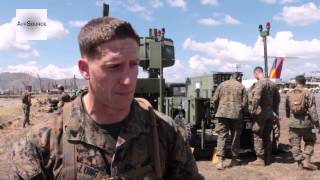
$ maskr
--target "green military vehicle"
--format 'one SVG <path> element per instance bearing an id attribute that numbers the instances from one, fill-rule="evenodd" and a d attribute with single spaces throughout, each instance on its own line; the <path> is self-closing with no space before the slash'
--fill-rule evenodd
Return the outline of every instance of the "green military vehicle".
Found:
<path id="1" fill-rule="evenodd" d="M 177 96 L 165 97 L 165 109 L 165 113 L 173 118 L 178 124 L 182 124 L 188 131 L 190 146 L 203 149 L 215 147 L 217 142 L 217 135 L 214 130 L 216 120 L 213 113 L 215 108 L 212 100 L 215 91 L 219 84 L 224 81 L 229 80 L 231 76 L 234 72 L 213 72 L 213 73 L 205 75 L 187 78 L 185 85 L 185 90 L 181 90 L 185 92 L 185 96 L 181 97 Z M 243 132 L 241 138 L 241 152 L 253 152 L 253 145 L 251 129 L 252 127 L 252 120 L 247 113 L 244 117 L 244 126 Z"/>
<path id="2" fill-rule="evenodd" d="M 172 39 L 166 38 L 164 37 L 165 31 L 164 27 L 161 30 L 157 29 L 149 29 L 149 37 L 140 37 L 140 65 L 144 71 L 148 72 L 148 78 L 139 78 L 137 82 L 136 90 L 135 95 L 137 97 L 145 97 L 156 109 L 158 106 L 158 100 L 162 100 L 161 95 L 165 95 L 165 81 L 163 78 L 163 68 L 169 67 L 174 65 L 175 61 L 174 51 L 174 47 Z"/>
<path id="3" fill-rule="evenodd" d="M 149 37 L 140 37 L 140 65 L 144 71 L 148 72 L 148 78 L 139 78 L 137 82 L 135 97 L 142 97 L 148 100 L 153 106 L 155 108 L 171 117 L 181 126 L 187 130 L 188 134 L 188 138 L 191 146 L 196 148 L 201 147 L 201 149 L 216 147 L 217 137 L 214 131 L 214 117 L 213 113 L 214 107 L 212 102 L 212 98 L 216 89 L 220 83 L 229 79 L 234 72 L 213 72 L 213 73 L 201 76 L 187 78 L 185 83 L 165 83 L 163 76 L 163 68 L 173 66 L 175 62 L 174 49 L 173 40 L 164 37 L 165 30 L 162 28 L 161 30 L 155 29 L 149 29 Z M 245 152 L 254 150 L 251 136 L 251 129 L 252 123 L 250 118 L 246 118 L 244 122 L 243 140 L 241 143 L 241 148 Z"/>

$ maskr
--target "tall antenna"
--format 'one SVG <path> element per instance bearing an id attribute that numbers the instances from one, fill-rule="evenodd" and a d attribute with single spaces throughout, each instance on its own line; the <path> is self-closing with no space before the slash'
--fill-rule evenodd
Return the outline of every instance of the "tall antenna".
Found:
<path id="1" fill-rule="evenodd" d="M 236 72 L 239 72 L 239 70 L 241 67 L 241 65 L 240 64 L 236 64 L 235 66 L 236 68 Z"/>

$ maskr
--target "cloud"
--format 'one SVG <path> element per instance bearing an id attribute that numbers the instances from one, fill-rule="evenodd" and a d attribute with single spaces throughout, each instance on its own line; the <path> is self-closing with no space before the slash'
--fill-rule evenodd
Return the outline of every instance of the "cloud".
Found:
<path id="1" fill-rule="evenodd" d="M 224 22 L 226 24 L 228 24 L 237 25 L 242 23 L 238 20 L 234 18 L 229 15 L 225 15 Z"/>
<path id="2" fill-rule="evenodd" d="M 16 56 L 19 58 L 25 59 L 33 57 L 40 57 L 40 55 L 38 51 L 37 50 L 33 50 L 29 52 L 17 52 Z"/>
<path id="3" fill-rule="evenodd" d="M 84 26 L 88 21 L 74 20 L 73 21 L 69 21 L 69 25 L 72 27 L 80 28 Z"/>
<path id="4" fill-rule="evenodd" d="M 312 24 L 318 22 L 320 22 L 320 5 L 318 8 L 314 3 L 310 2 L 299 6 L 287 6 L 283 7 L 282 12 L 274 17 L 274 19 L 279 21 L 283 21 L 290 25 L 297 26 L 304 26 Z"/>
<path id="5" fill-rule="evenodd" d="M 6 51 L 12 50 L 16 52 L 16 56 L 19 58 L 39 57 L 41 55 L 40 54 L 37 50 L 32 47 L 32 41 L 20 40 L 16 40 L 16 20 L 17 19 L 13 18 L 10 22 L 6 23 L 0 25 L 0 34 L 3 35 L 0 39 L 0 51 L 3 50 L 8 50 Z M 60 38 L 65 36 L 68 34 L 68 30 L 64 27 L 63 23 L 59 21 L 50 19 L 48 17 L 47 22 L 47 37 L 48 39 L 55 38 Z"/>
<path id="6" fill-rule="evenodd" d="M 221 22 L 215 19 L 211 18 L 202 18 L 204 19 L 199 19 L 198 22 L 200 24 L 211 26 L 220 25 L 221 23 Z"/>
<path id="7" fill-rule="evenodd" d="M 263 55 L 263 45 L 260 37 L 258 37 L 256 43 L 252 46 L 239 42 L 230 40 L 225 38 L 217 38 L 213 41 L 203 42 L 199 42 L 190 38 L 186 39 L 183 44 L 183 48 L 187 50 L 192 50 L 197 52 L 201 52 L 212 58 L 217 58 L 223 60 L 232 60 L 240 62 L 247 61 L 247 62 L 260 60 Z M 320 55 L 320 39 L 302 40 L 295 40 L 292 32 L 288 31 L 277 32 L 274 37 L 268 37 L 268 54 L 274 56 L 293 56 L 305 59 L 309 59 L 318 58 Z"/>
<path id="8" fill-rule="evenodd" d="M 181 8 L 185 10 L 187 9 L 187 4 L 185 0 L 167 0 L 167 2 L 169 5 L 169 6 L 173 7 L 177 7 Z"/>
<path id="9" fill-rule="evenodd" d="M 154 19 L 153 14 L 154 10 L 161 7 L 167 6 L 175 8 L 182 8 L 183 10 L 187 10 L 187 4 L 186 0 L 148 0 L 144 1 L 138 0 L 95 0 L 95 5 L 101 8 L 103 4 L 104 3 L 108 4 L 114 9 L 119 11 L 123 11 L 124 9 L 137 15 L 148 21 L 152 21 Z"/>
<path id="10" fill-rule="evenodd" d="M 17 57 L 22 58 L 28 57 L 32 56 L 37 57 L 39 56 L 39 52 L 36 50 L 32 48 L 31 43 L 30 41 L 22 40 L 16 40 L 16 21 L 14 17 L 11 21 L 11 22 L 0 25 L 0 34 L 2 35 L 0 39 L 0 51 L 9 50 L 13 50 L 17 53 Z"/>
<path id="11" fill-rule="evenodd" d="M 207 73 L 214 71 L 236 71 L 236 64 L 240 65 L 240 70 L 246 73 L 246 79 L 251 78 L 251 72 L 253 67 L 257 65 L 263 65 L 263 45 L 261 37 L 257 37 L 256 42 L 252 45 L 250 45 L 224 38 L 216 38 L 215 40 L 202 42 L 197 41 L 191 38 L 187 38 L 183 44 L 183 48 L 188 51 L 193 51 L 197 55 L 192 55 L 185 65 L 185 70 L 184 74 L 188 74 L 190 76 Z M 320 39 L 300 40 L 296 40 L 292 32 L 288 31 L 282 31 L 273 36 L 268 36 L 268 55 L 273 56 L 286 56 L 297 57 L 297 59 L 289 60 L 289 59 L 285 61 L 285 66 L 282 77 L 292 77 L 300 73 L 318 70 L 319 68 L 318 57 L 320 57 Z M 271 65 L 272 61 L 269 57 L 269 65 Z"/>
<path id="12" fill-rule="evenodd" d="M 261 2 L 263 2 L 267 4 L 288 4 L 292 3 L 299 2 L 299 0 L 261 0 Z"/>
<path id="13" fill-rule="evenodd" d="M 315 69 L 313 70 L 319 69 L 319 66 L 318 65 L 313 63 L 307 62 L 308 63 L 304 63 L 303 67 L 307 69 Z"/>
<path id="14" fill-rule="evenodd" d="M 220 0 L 201 0 L 201 4 L 206 5 L 213 5 L 214 6 L 218 5 L 218 1 Z"/>
<path id="15" fill-rule="evenodd" d="M 158 8 L 163 7 L 164 3 L 160 0 L 150 0 L 150 3 L 153 8 Z"/>
<path id="16" fill-rule="evenodd" d="M 95 3 L 96 6 L 101 7 L 102 7 L 103 4 L 106 3 L 104 4 L 109 4 L 113 1 L 111 0 L 96 0 Z"/>
<path id="17" fill-rule="evenodd" d="M 31 75 L 36 76 L 38 73 L 40 77 L 47 78 L 57 79 L 72 78 L 75 74 L 77 78 L 82 78 L 77 65 L 75 65 L 71 67 L 64 67 L 66 68 L 55 66 L 57 65 L 50 64 L 46 66 L 44 66 L 35 61 L 29 61 L 29 62 L 21 64 L 14 65 L 10 65 L 5 68 L 2 69 L 2 72 L 7 72 L 16 73 L 18 72 L 27 73 Z"/>
<path id="18" fill-rule="evenodd" d="M 189 38 L 188 38 L 184 41 L 183 48 L 185 49 L 203 53 L 210 57 L 221 59 L 230 59 L 238 61 L 247 61 L 251 59 L 256 56 L 253 48 L 249 46 L 242 43 L 230 40 L 223 38 L 217 38 L 216 40 L 207 42 L 198 42 Z"/>
<path id="19" fill-rule="evenodd" d="M 148 21 L 150 21 L 154 18 L 152 17 L 153 13 L 153 9 L 156 8 L 161 7 L 163 4 L 162 0 L 148 0 L 149 3 L 138 3 L 142 1 L 136 0 L 97 0 L 95 3 L 96 6 L 101 7 L 102 7 L 103 3 L 109 4 L 112 9 L 120 11 L 123 11 L 124 9 L 137 15 Z M 147 5 L 151 6 L 150 9 Z"/>
<path id="20" fill-rule="evenodd" d="M 127 7 L 126 7 L 128 11 L 136 13 L 140 16 L 146 20 L 150 21 L 151 19 L 152 21 L 152 11 L 134 1 L 130 2 L 132 3 L 128 3 Z"/>
<path id="21" fill-rule="evenodd" d="M 222 13 L 214 13 L 213 16 L 215 17 L 203 18 L 198 20 L 198 23 L 203 25 L 212 26 L 221 25 L 223 24 L 238 25 L 242 23 L 238 20 L 227 14 L 225 15 Z"/>
<path id="22" fill-rule="evenodd" d="M 282 74 L 281 76 L 284 77 L 285 80 L 289 80 L 291 78 L 295 77 L 296 75 L 300 75 L 306 73 L 307 76 L 312 75 L 312 72 L 315 72 L 319 70 L 319 66 L 317 63 L 318 60 L 311 60 L 307 62 L 301 63 L 301 60 L 299 63 L 299 60 L 293 60 L 291 61 L 285 62 Z"/>
<path id="23" fill-rule="evenodd" d="M 60 38 L 65 36 L 70 32 L 65 28 L 63 23 L 57 20 L 49 19 L 48 17 L 47 22 L 48 26 L 47 27 L 47 37 L 48 39 L 53 38 Z"/>
<path id="24" fill-rule="evenodd" d="M 185 78 L 189 76 L 190 75 L 189 70 L 183 62 L 179 60 L 175 60 L 175 65 L 164 69 L 164 77 L 167 83 L 168 82 L 185 82 Z"/>
<path id="25" fill-rule="evenodd" d="M 178 60 L 175 61 L 175 65 L 164 69 L 164 77 L 166 80 L 166 82 L 185 82 L 187 77 L 192 77 L 207 74 L 214 72 L 229 72 L 236 71 L 236 65 L 239 63 L 233 62 L 228 62 L 217 59 L 202 57 L 199 55 L 193 55 L 186 61 L 185 62 Z M 244 64 L 242 67 L 245 69 L 252 69 L 252 67 Z"/>

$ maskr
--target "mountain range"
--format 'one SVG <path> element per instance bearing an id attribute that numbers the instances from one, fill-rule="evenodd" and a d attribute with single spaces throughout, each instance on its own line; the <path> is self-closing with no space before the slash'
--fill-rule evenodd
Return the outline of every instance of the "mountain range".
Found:
<path id="1" fill-rule="evenodd" d="M 16 73 L 2 72 L 4 73 L 0 73 L 0 90 L 24 90 L 26 85 L 27 86 L 32 86 L 32 90 L 40 90 L 40 83 L 41 85 L 42 90 L 52 89 L 56 88 L 58 84 L 64 85 L 66 89 L 71 89 L 77 87 L 77 88 L 81 88 L 85 86 L 87 86 L 87 81 L 83 79 L 72 78 L 68 79 L 61 79 L 57 80 L 48 78 L 35 77 L 25 73 Z"/>

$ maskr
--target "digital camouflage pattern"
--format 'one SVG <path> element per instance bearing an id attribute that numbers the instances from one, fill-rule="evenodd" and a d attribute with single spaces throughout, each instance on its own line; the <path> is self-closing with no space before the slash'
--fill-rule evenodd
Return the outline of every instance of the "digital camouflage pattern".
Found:
<path id="1" fill-rule="evenodd" d="M 243 117 L 243 111 L 246 106 L 247 102 L 247 96 L 245 88 L 240 82 L 235 79 L 230 79 L 220 84 L 215 92 L 213 99 L 215 110 L 215 117 L 219 120 L 215 125 L 215 130 L 218 135 L 217 150 L 217 155 L 223 157 L 225 156 L 225 151 L 226 141 L 228 137 L 230 130 L 231 132 L 231 137 L 232 141 L 231 146 L 232 155 L 237 158 L 240 145 L 240 136 L 242 131 Z"/>
<path id="2" fill-rule="evenodd" d="M 215 130 L 218 135 L 218 142 L 216 151 L 217 155 L 218 156 L 225 157 L 225 153 L 226 143 L 229 133 L 230 130 L 231 132 L 231 152 L 233 157 L 237 157 L 239 152 L 240 144 L 240 138 L 242 131 L 243 121 L 239 120 L 224 118 L 218 118 L 218 122 L 215 125 Z"/>
<path id="3" fill-rule="evenodd" d="M 229 80 L 224 82 L 219 85 L 216 90 L 213 99 L 215 110 L 215 117 L 219 117 L 233 119 L 242 119 L 243 117 L 243 109 L 245 108 L 247 101 L 247 96 L 245 88 L 240 82 L 235 79 L 231 79 Z"/>
<path id="4" fill-rule="evenodd" d="M 286 115 L 289 120 L 289 140 L 292 147 L 291 151 L 295 160 L 300 161 L 304 159 L 304 157 L 313 155 L 314 145 L 316 141 L 316 137 L 315 133 L 312 133 L 312 129 L 314 126 L 319 127 L 319 118 L 316 109 L 315 96 L 307 90 L 302 87 L 295 87 L 305 91 L 306 91 L 305 104 L 306 109 L 306 113 L 301 115 L 297 115 L 292 113 L 290 109 L 290 99 L 287 95 L 286 102 Z M 302 152 L 301 147 L 301 142 L 302 138 L 305 143 L 304 152 Z"/>
<path id="5" fill-rule="evenodd" d="M 249 105 L 249 112 L 256 118 L 260 118 L 258 119 L 264 120 L 272 118 L 274 116 L 273 112 L 274 113 L 278 115 L 279 110 L 280 96 L 278 89 L 273 82 L 268 79 L 261 79 L 263 80 L 259 80 L 253 85 L 248 94 L 249 100 L 248 99 Z"/>
<path id="6" fill-rule="evenodd" d="M 275 116 L 278 116 L 280 99 L 280 95 L 277 88 L 274 83 L 267 79 L 263 79 L 257 81 L 250 89 L 248 93 L 248 109 L 252 116 L 254 121 L 252 129 L 254 138 L 254 146 L 256 153 L 256 155 L 266 160 L 266 156 L 269 156 L 271 152 L 271 140 L 270 138 L 273 127 Z"/>
<path id="7" fill-rule="evenodd" d="M 62 137 L 67 137 L 69 143 L 75 144 L 77 155 L 77 179 L 106 179 L 110 178 L 139 179 L 153 179 L 155 173 L 151 169 L 143 175 L 136 178 L 126 178 L 126 173 L 134 171 L 140 168 L 152 165 L 150 154 L 150 150 L 148 149 L 147 140 L 150 136 L 149 116 L 146 116 L 146 111 L 134 100 L 132 104 L 131 111 L 122 128 L 116 141 L 93 121 L 89 116 L 83 106 L 81 94 L 72 104 L 70 119 L 62 119 L 61 115 L 54 116 L 55 118 L 39 125 L 31 131 L 27 137 L 14 144 L 13 148 L 12 159 L 15 179 L 64 179 L 63 152 Z M 182 129 L 178 128 L 172 119 L 156 111 L 160 148 L 161 170 L 164 179 L 204 179 L 199 173 L 193 156 L 189 146 L 181 135 Z"/>
<path id="8" fill-rule="evenodd" d="M 292 147 L 291 151 L 294 159 L 297 161 L 301 161 L 307 156 L 312 156 L 314 152 L 314 145 L 316 141 L 316 134 L 314 133 L 312 133 L 312 128 L 289 128 L 289 141 Z M 301 142 L 302 138 L 305 143 L 304 147 L 304 151 L 302 153 L 301 146 Z"/>

